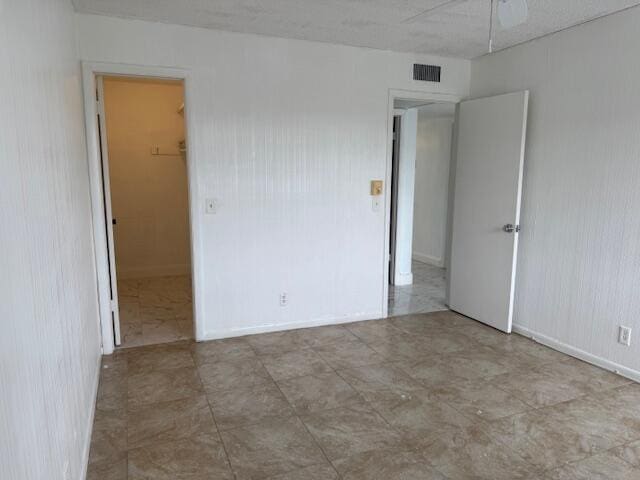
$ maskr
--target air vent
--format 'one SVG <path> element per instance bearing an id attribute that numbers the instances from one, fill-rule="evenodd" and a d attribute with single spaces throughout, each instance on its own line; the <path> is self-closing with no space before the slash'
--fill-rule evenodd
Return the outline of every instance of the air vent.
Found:
<path id="1" fill-rule="evenodd" d="M 419 81 L 440 82 L 441 72 L 441 68 L 440 66 L 420 64 L 413 64 L 413 79 Z"/>

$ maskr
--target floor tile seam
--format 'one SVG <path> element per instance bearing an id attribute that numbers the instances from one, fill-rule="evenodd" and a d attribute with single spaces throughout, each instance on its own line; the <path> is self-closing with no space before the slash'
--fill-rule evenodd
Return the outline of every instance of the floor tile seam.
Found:
<path id="1" fill-rule="evenodd" d="M 512 455 L 518 458 L 525 464 L 532 468 L 534 472 L 540 472 L 544 473 L 548 470 L 534 464 L 526 459 L 519 453 L 515 449 L 511 443 L 502 440 L 491 434 L 488 428 L 490 421 L 484 421 L 474 426 L 478 426 L 484 435 L 491 440 L 492 444 L 496 444 L 500 445 Z"/>
<path id="2" fill-rule="evenodd" d="M 339 374 L 338 371 L 329 364 L 321 357 L 324 362 L 328 365 L 331 370 L 331 372 L 320 374 L 311 374 L 298 376 L 276 381 L 266 367 L 262 364 L 273 382 L 287 402 L 295 415 L 299 417 L 302 415 L 295 407 L 290 399 L 284 393 L 278 381 L 287 381 L 312 376 L 325 375 L 329 375 L 333 374 L 344 381 L 359 397 L 360 401 L 366 403 L 366 400 L 358 390 L 356 389 Z M 316 410 L 312 412 L 309 412 L 305 415 L 310 415 L 316 413 L 342 407 L 331 407 L 333 408 Z M 346 402 L 345 407 L 356 403 L 355 401 L 353 402 Z M 318 352 L 315 353 L 320 356 Z"/>
<path id="3" fill-rule="evenodd" d="M 329 458 L 327 454 L 320 444 L 318 440 L 311 432 L 306 424 L 303 420 L 300 415 L 296 410 L 294 406 L 288 398 L 281 389 L 277 382 L 271 377 L 280 393 L 288 404 L 292 411 L 294 416 L 303 427 L 313 442 L 323 455 L 325 459 L 334 470 L 340 479 L 343 477 L 340 474 Z"/>
<path id="4" fill-rule="evenodd" d="M 553 407 L 557 405 L 556 405 L 541 407 L 541 408 L 518 413 L 499 419 L 488 421 L 482 426 L 480 427 L 483 431 L 491 440 L 500 444 L 516 455 L 528 464 L 541 472 L 546 473 L 562 467 L 566 465 L 583 461 L 589 458 L 620 447 L 626 444 L 626 443 L 614 445 L 607 449 L 598 450 L 594 453 L 586 453 L 576 460 L 566 461 L 562 462 L 558 465 L 548 468 L 541 467 L 533 464 L 525 459 L 513 449 L 511 443 L 503 440 L 496 436 L 492 435 L 488 428 L 492 422 L 495 422 L 510 418 L 514 416 Z M 516 438 L 523 438 L 529 436 L 526 432 L 516 436 Z M 578 431 L 572 429 L 572 433 L 579 435 Z"/>
<path id="5" fill-rule="evenodd" d="M 617 455 L 614 451 L 633 443 L 637 442 L 640 438 L 623 443 L 622 445 L 615 446 L 609 449 L 594 455 L 605 453 L 609 453 L 613 455 L 617 458 L 621 460 L 626 464 L 632 467 L 632 468 L 640 471 L 640 465 L 635 465 L 625 458 Z"/>
<path id="6" fill-rule="evenodd" d="M 215 415 L 213 411 L 212 405 L 210 404 L 208 396 L 205 395 L 209 412 L 213 421 L 215 429 L 221 444 L 222 448 L 224 452 L 226 461 L 230 471 L 232 475 L 236 478 L 236 473 L 232 466 L 225 442 L 220 429 L 216 420 Z"/>
<path id="7" fill-rule="evenodd" d="M 530 399 L 523 394 L 521 395 L 517 392 L 513 392 L 499 385 L 490 382 L 491 379 L 504 374 L 500 374 L 483 378 L 483 379 L 489 383 L 494 387 L 511 396 L 522 402 L 531 409 L 527 411 L 538 411 L 564 403 L 569 402 L 587 395 L 588 394 L 584 394 L 577 397 L 552 404 L 548 405 L 537 406 L 530 403 Z M 510 415 L 502 418 L 508 418 L 513 415 Z M 512 372 L 507 372 L 510 374 Z"/>
<path id="8" fill-rule="evenodd" d="M 318 347 L 311 347 L 316 354 L 320 356 L 325 363 L 332 369 L 335 374 L 339 370 L 345 370 L 345 368 L 341 368 L 339 369 L 333 366 L 326 358 L 323 354 L 315 349 Z M 388 360 L 385 358 L 385 362 L 367 363 L 363 365 L 360 365 L 356 367 L 348 367 L 353 368 L 366 367 L 372 365 L 381 365 L 379 364 L 384 363 Z M 377 352 L 370 347 L 364 342 L 360 341 L 360 343 L 363 343 L 366 347 L 371 349 L 375 354 L 382 356 Z"/>
<path id="9" fill-rule="evenodd" d="M 570 403 L 577 400 L 582 400 L 588 397 L 602 393 L 608 392 L 625 386 L 626 385 L 605 388 L 601 390 L 586 392 L 579 395 L 573 398 L 554 403 L 549 405 L 535 406 L 528 403 L 524 395 L 521 397 L 517 394 L 509 391 L 499 385 L 491 384 L 496 388 L 516 398 L 532 408 L 528 411 L 540 411 Z M 485 380 L 491 380 L 489 379 L 499 376 L 497 375 L 489 377 L 486 377 Z M 512 417 L 510 416 L 504 418 Z"/>

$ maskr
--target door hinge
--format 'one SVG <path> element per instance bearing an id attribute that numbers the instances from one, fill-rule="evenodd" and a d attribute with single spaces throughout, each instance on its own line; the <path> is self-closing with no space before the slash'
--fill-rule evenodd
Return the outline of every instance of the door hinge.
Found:
<path id="1" fill-rule="evenodd" d="M 117 309 L 117 302 L 115 300 L 111 300 L 110 303 L 110 307 L 112 312 L 115 312 Z"/>

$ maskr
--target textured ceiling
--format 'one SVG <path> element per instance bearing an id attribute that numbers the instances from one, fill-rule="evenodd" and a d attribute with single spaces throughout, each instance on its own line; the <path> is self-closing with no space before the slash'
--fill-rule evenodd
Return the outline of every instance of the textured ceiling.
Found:
<path id="1" fill-rule="evenodd" d="M 487 53 L 490 8 L 491 0 L 72 0 L 77 11 L 224 30 L 343 44 L 406 52 L 428 53 L 454 57 L 473 58 Z M 640 0 L 529 0 L 529 19 L 525 24 L 506 31 L 496 24 L 494 39 L 494 51 L 554 32 L 605 15 L 639 4 Z"/>

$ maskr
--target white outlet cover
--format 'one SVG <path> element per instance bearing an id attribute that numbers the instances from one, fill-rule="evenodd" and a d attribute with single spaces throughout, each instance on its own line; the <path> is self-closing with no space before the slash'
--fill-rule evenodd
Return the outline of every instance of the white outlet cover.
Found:
<path id="1" fill-rule="evenodd" d="M 216 200 L 212 198 L 208 198 L 205 202 L 205 212 L 208 214 L 215 214 L 217 209 L 217 205 Z"/>
<path id="2" fill-rule="evenodd" d="M 631 342 L 631 328 L 623 326 L 620 326 L 619 329 L 619 340 L 618 338 L 619 343 L 624 345 L 626 346 L 630 346 Z"/>

